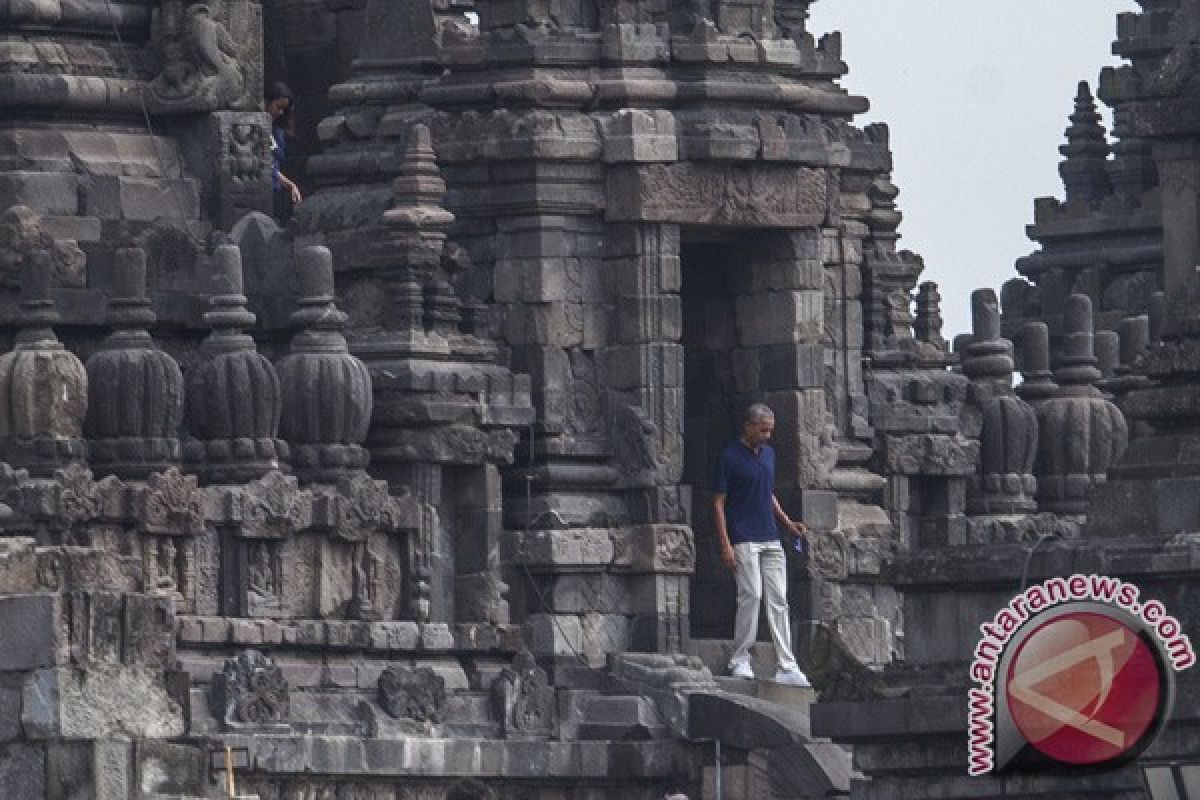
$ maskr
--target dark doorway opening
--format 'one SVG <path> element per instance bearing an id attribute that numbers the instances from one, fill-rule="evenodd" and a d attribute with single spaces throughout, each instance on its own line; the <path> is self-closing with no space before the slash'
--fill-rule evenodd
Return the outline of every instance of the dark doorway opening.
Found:
<path id="1" fill-rule="evenodd" d="M 746 235 L 683 230 L 681 248 L 684 366 L 684 456 L 683 483 L 692 486 L 691 519 L 697 542 L 696 570 L 691 585 L 691 637 L 703 639 L 727 639 L 732 638 L 736 592 L 732 574 L 721 564 L 711 506 L 711 482 L 716 459 L 724 445 L 736 435 L 736 419 L 744 396 L 737 383 L 738 360 L 746 355 L 738 350 L 735 308 L 741 253 L 746 247 Z"/>

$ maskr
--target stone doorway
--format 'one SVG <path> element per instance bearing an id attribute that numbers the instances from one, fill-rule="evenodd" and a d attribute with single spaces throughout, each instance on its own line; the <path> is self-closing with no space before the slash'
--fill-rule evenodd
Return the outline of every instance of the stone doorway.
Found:
<path id="1" fill-rule="evenodd" d="M 730 233 L 719 235 L 709 231 L 686 231 L 682 233 L 681 250 L 684 368 L 684 465 L 682 483 L 691 487 L 692 506 L 689 516 L 696 539 L 696 568 L 691 587 L 691 637 L 710 640 L 732 638 L 735 603 L 735 588 L 732 576 L 720 563 L 711 508 L 711 480 L 716 459 L 723 445 L 736 435 L 736 420 L 745 392 L 739 391 L 735 362 L 739 360 L 736 324 L 737 265 L 747 237 Z"/>
<path id="2" fill-rule="evenodd" d="M 801 494 L 816 485 L 817 433 L 825 414 L 823 338 L 824 326 L 823 276 L 816 229 L 682 229 L 680 246 L 684 363 L 684 465 L 682 482 L 691 487 L 691 520 L 696 537 L 697 563 L 691 591 L 691 633 L 699 639 L 729 639 L 733 629 L 735 590 L 732 575 L 720 564 L 712 519 L 710 487 L 713 467 L 721 448 L 737 434 L 738 417 L 747 403 L 766 402 L 775 412 L 776 490 L 780 500 L 793 516 L 801 515 Z M 804 592 L 792 586 L 793 609 Z"/>

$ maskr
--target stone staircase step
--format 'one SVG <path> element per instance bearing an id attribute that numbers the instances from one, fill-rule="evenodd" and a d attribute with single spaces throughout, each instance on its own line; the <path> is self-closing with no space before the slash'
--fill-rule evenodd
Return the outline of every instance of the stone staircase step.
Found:
<path id="1" fill-rule="evenodd" d="M 816 690 L 810 687 L 801 687 L 781 684 L 769 679 L 745 679 L 726 676 L 720 676 L 715 679 L 722 690 L 768 701 L 791 707 L 799 706 L 806 709 L 816 702 Z"/>
<path id="2" fill-rule="evenodd" d="M 733 651 L 732 639 L 691 639 L 689 654 L 698 657 L 715 676 L 725 676 L 729 674 L 728 664 Z M 777 669 L 774 645 L 769 642 L 757 642 L 750 649 L 751 665 L 756 676 L 766 678 L 773 677 Z"/>

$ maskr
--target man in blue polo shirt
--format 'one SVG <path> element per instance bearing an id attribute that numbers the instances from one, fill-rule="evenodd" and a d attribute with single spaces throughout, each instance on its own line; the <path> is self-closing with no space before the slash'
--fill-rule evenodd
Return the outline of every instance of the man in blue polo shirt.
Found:
<path id="1" fill-rule="evenodd" d="M 722 562 L 735 573 L 737 588 L 734 647 L 729 666 L 732 676 L 754 678 L 748 651 L 756 639 L 760 600 L 766 595 L 768 624 L 776 650 L 778 669 L 774 680 L 790 685 L 809 686 L 808 679 L 800 669 L 792 653 L 786 586 L 786 558 L 780 543 L 777 519 L 792 537 L 806 536 L 806 528 L 802 523 L 791 520 L 781 507 L 774 493 L 775 460 L 773 449 L 767 444 L 774 430 L 774 414 L 767 405 L 757 404 L 748 407 L 743 415 L 741 436 L 724 448 L 718 461 L 713 489 L 714 512 Z"/>

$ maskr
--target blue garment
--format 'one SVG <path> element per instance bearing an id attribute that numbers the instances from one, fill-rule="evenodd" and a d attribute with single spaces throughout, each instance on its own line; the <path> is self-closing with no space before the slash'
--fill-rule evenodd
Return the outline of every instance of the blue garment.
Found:
<path id="1" fill-rule="evenodd" d="M 716 469 L 712 491 L 725 495 L 725 513 L 728 533 L 731 544 L 776 541 L 779 537 L 774 511 L 775 455 L 770 445 L 762 445 L 757 454 L 740 440 L 736 440 L 725 447 L 721 454 Z"/>
<path id="2" fill-rule="evenodd" d="M 278 190 L 283 188 L 280 176 L 285 153 L 285 131 L 281 127 L 273 126 L 272 131 L 272 156 L 273 160 L 272 177 L 273 188 Z"/>

